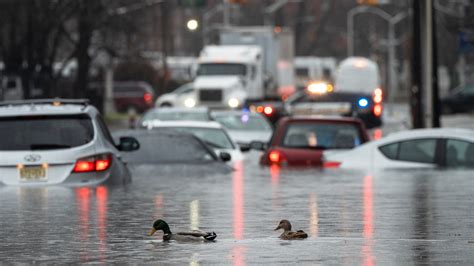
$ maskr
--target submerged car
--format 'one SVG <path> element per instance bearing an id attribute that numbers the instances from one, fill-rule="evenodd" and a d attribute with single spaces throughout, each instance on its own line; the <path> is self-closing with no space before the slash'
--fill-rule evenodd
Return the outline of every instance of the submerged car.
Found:
<path id="1" fill-rule="evenodd" d="M 157 120 L 164 121 L 211 121 L 212 119 L 210 114 L 210 110 L 206 107 L 185 108 L 173 107 L 166 108 L 154 108 L 146 112 L 141 119 L 140 126 L 147 128 L 149 121 Z"/>
<path id="2" fill-rule="evenodd" d="M 193 134 L 214 150 L 219 155 L 223 152 L 228 153 L 231 157 L 231 161 L 234 162 L 242 160 L 243 156 L 239 147 L 231 138 L 228 134 L 225 128 L 222 127 L 219 123 L 212 121 L 208 122 L 186 121 L 168 121 L 152 120 L 148 125 L 148 129 L 154 130 L 155 129 L 166 129 L 174 131 L 189 133 Z"/>
<path id="3" fill-rule="evenodd" d="M 444 114 L 448 114 L 464 112 L 474 112 L 474 83 L 470 84 L 467 84 L 463 86 L 460 86 L 451 92 L 445 97 L 441 99 L 442 110 Z"/>
<path id="4" fill-rule="evenodd" d="M 46 100 L 30 100 L 0 103 L 0 184 L 23 186 L 67 184 L 77 186 L 92 186 L 102 184 L 122 184 L 130 182 L 131 176 L 126 166 L 120 159 L 119 151 L 131 151 L 139 149 L 139 144 L 136 139 L 124 136 L 118 145 L 115 144 L 102 117 L 95 107 L 88 104 L 88 100 L 76 100 L 48 99 Z"/>
<path id="5" fill-rule="evenodd" d="M 154 130 L 141 130 L 118 132 L 114 134 L 115 138 L 125 135 L 132 136 L 138 140 L 142 145 L 139 151 L 123 153 L 123 158 L 127 163 L 136 165 L 149 164 L 161 165 L 170 164 L 212 165 L 226 165 L 223 163 L 230 159 L 229 154 L 221 153 L 219 156 L 201 140 L 192 134 L 181 132 L 174 132 L 162 129 L 156 129 Z M 230 169 L 227 165 L 225 169 Z"/>
<path id="6" fill-rule="evenodd" d="M 224 126 L 227 130 L 230 136 L 236 141 L 239 146 L 249 146 L 252 141 L 257 141 L 268 142 L 270 139 L 273 132 L 272 126 L 268 122 L 265 117 L 258 113 L 245 111 L 215 111 L 211 113 L 214 120 L 215 120 Z"/>
<path id="7" fill-rule="evenodd" d="M 336 154 L 326 154 L 324 160 L 325 167 L 330 168 L 380 169 L 430 168 L 442 167 L 455 168 L 474 168 L 474 131 L 465 129 L 438 128 L 436 129 L 420 129 L 398 132 L 387 136 L 377 141 L 371 142 L 347 152 Z"/>
<path id="8" fill-rule="evenodd" d="M 182 85 L 173 91 L 162 95 L 157 98 L 155 104 L 156 107 L 186 107 L 190 108 L 195 107 L 196 103 L 192 96 L 191 98 L 189 97 L 196 93 L 195 92 L 192 81 L 191 83 L 187 83 Z"/>
<path id="9" fill-rule="evenodd" d="M 341 151 L 351 149 L 364 143 L 370 140 L 362 121 L 353 118 L 325 117 L 303 117 L 286 117 L 281 119 L 276 128 L 269 144 L 258 142 L 252 142 L 251 147 L 255 149 L 264 151 L 260 159 L 260 164 L 265 165 L 300 166 L 314 166 L 321 167 L 323 163 L 323 153 L 327 150 L 337 150 Z"/>

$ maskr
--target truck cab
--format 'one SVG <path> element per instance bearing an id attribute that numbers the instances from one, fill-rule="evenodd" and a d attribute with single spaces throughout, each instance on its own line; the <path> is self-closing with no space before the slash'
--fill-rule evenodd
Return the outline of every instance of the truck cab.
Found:
<path id="1" fill-rule="evenodd" d="M 195 97 L 196 105 L 205 105 L 214 108 L 235 108 L 242 107 L 245 102 L 248 98 L 260 98 L 264 96 L 263 84 L 262 63 L 261 48 L 257 46 L 247 45 L 232 45 L 212 46 L 205 47 L 202 51 L 198 60 L 198 65 L 197 74 L 194 82 L 194 86 L 196 93 Z"/>

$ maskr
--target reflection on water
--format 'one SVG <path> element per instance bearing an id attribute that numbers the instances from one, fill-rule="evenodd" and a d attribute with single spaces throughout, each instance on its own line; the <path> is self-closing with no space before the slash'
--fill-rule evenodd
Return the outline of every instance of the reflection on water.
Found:
<path id="1" fill-rule="evenodd" d="M 319 221 L 318 214 L 318 208 L 316 195 L 313 191 L 312 193 L 310 193 L 309 203 L 310 217 L 310 234 L 312 238 L 317 238 L 318 234 L 318 225 Z"/>
<path id="2" fill-rule="evenodd" d="M 193 200 L 195 201 L 191 201 L 189 205 L 190 211 L 190 229 L 193 230 L 198 230 L 199 228 L 199 200 Z"/>
<path id="3" fill-rule="evenodd" d="M 242 161 L 238 161 L 235 165 L 235 170 L 232 177 L 233 183 L 233 224 L 234 238 L 238 240 L 243 239 L 244 231 L 244 181 L 243 166 Z"/>
<path id="4" fill-rule="evenodd" d="M 241 266 L 245 265 L 245 247 L 241 245 L 237 245 L 233 247 L 232 252 L 232 257 L 233 265 L 236 266 Z"/>
<path id="5" fill-rule="evenodd" d="M 279 165 L 273 164 L 269 167 L 270 171 L 271 180 L 272 196 L 272 208 L 274 209 L 278 208 L 279 204 L 279 200 L 278 202 L 279 196 L 279 189 L 280 173 L 281 169 Z"/>
<path id="6" fill-rule="evenodd" d="M 375 258 L 372 251 L 373 247 L 373 239 L 372 241 L 373 233 L 373 178 L 370 174 L 364 177 L 363 194 L 363 223 L 364 221 L 363 235 L 365 240 L 364 245 L 362 250 L 363 260 L 363 265 L 368 266 L 374 266 Z"/>
<path id="7" fill-rule="evenodd" d="M 159 195 L 155 195 L 154 200 L 154 207 L 155 211 L 154 213 L 154 217 L 162 217 L 163 215 L 163 211 L 162 213 L 163 207 L 163 195 L 161 194 L 157 194 Z"/>
<path id="8" fill-rule="evenodd" d="M 108 191 L 106 187 L 100 186 L 96 188 L 96 197 L 97 219 L 98 227 L 99 249 L 99 258 L 102 263 L 105 259 L 105 255 L 107 251 L 107 242 L 106 244 L 107 234 L 106 228 L 107 224 L 107 207 Z"/>

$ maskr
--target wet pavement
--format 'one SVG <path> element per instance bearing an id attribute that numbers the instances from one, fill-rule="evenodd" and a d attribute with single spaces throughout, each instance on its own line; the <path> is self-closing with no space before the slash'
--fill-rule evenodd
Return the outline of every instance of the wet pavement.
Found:
<path id="1" fill-rule="evenodd" d="M 235 171 L 205 166 L 188 165 L 132 166 L 133 182 L 125 187 L 68 188 L 62 187 L 27 188 L 0 187 L 0 263 L 137 263 L 195 265 L 217 264 L 223 265 L 286 264 L 300 263 L 305 264 L 381 265 L 395 264 L 471 264 L 474 259 L 474 170 L 449 171 L 429 170 L 366 172 L 307 169 L 286 169 L 262 167 L 257 166 L 259 152 L 250 152 L 242 163 L 235 165 Z M 159 240 L 163 233 L 150 237 L 146 236 L 155 218 L 161 218 L 167 221 L 173 231 L 197 229 L 216 232 L 218 236 L 214 243 L 166 243 Z M 296 241 L 278 240 L 279 232 L 272 231 L 281 219 L 290 219 L 295 230 L 302 229 L 310 235 L 308 239 Z M 404 117 L 396 115 L 381 129 L 370 132 L 376 138 L 403 128 Z M 450 125 L 472 127 L 473 115 L 457 115 L 443 120 Z"/>
<path id="2" fill-rule="evenodd" d="M 262 168 L 257 166 L 258 152 L 253 152 L 232 172 L 212 173 L 212 169 L 196 170 L 193 166 L 141 167 L 133 169 L 135 175 L 132 184 L 122 187 L 70 188 L 59 187 L 33 188 L 0 187 L 0 262 L 118 263 L 201 264 L 290 264 L 295 263 L 320 264 L 368 265 L 403 264 L 470 264 L 474 259 L 473 209 L 474 205 L 474 171 L 425 171 L 369 173 L 331 170 Z M 151 238 L 146 235 L 155 218 L 162 218 L 170 224 L 172 230 L 202 229 L 215 232 L 219 235 L 214 243 L 165 243 L 160 240 L 161 233 Z M 291 220 L 294 229 L 302 229 L 309 234 L 309 239 L 297 241 L 278 240 L 278 232 L 272 231 L 283 218 Z"/>

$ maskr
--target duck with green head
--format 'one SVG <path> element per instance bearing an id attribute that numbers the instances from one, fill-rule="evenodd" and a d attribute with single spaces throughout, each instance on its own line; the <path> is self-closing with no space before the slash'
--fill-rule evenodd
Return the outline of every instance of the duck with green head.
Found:
<path id="1" fill-rule="evenodd" d="M 281 229 L 285 230 L 284 231 L 279 237 L 281 239 L 285 240 L 289 240 L 304 239 L 308 237 L 308 236 L 303 230 L 299 230 L 295 232 L 290 230 L 292 227 L 290 222 L 287 220 L 281 220 L 278 226 L 274 229 L 275 231 Z"/>
<path id="2" fill-rule="evenodd" d="M 163 241 L 168 241 L 173 240 L 182 242 L 187 241 L 213 241 L 217 236 L 215 232 L 206 232 L 199 230 L 195 230 L 186 232 L 182 232 L 172 233 L 168 224 L 163 220 L 159 219 L 154 222 L 151 230 L 148 235 L 151 236 L 157 231 L 161 230 L 164 234 L 163 237 Z"/>

